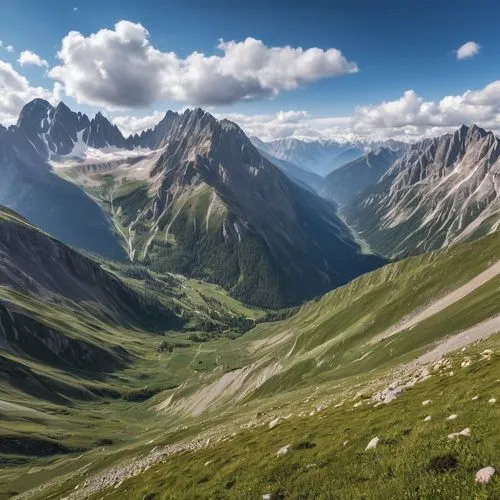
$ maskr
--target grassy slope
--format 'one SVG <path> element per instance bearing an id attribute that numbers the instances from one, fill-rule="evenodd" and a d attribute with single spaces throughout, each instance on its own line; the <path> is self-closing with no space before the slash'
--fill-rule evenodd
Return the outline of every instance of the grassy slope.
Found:
<path id="1" fill-rule="evenodd" d="M 476 471 L 486 466 L 500 467 L 498 422 L 500 418 L 500 405 L 487 403 L 491 397 L 500 395 L 500 360 L 497 353 L 491 360 L 483 359 L 479 353 L 487 347 L 499 352 L 500 340 L 498 336 L 490 341 L 452 357 L 450 367 L 408 391 L 393 403 L 376 407 L 368 403 L 354 408 L 354 401 L 348 401 L 338 408 L 331 407 L 313 415 L 293 416 L 272 429 L 267 428 L 265 415 L 259 419 L 264 421 L 254 429 L 242 430 L 230 440 L 213 446 L 175 456 L 105 494 L 107 499 L 133 498 L 163 499 L 180 498 L 215 498 L 256 499 L 267 493 L 277 498 L 368 498 L 372 499 L 405 498 L 411 499 L 496 498 L 500 495 L 500 484 L 498 480 L 487 486 L 475 485 L 474 478 Z M 452 469 L 441 471 L 432 461 L 439 457 L 447 457 L 458 462 Z M 447 434 L 471 428 L 471 437 L 450 441 Z M 365 447 L 376 436 L 380 438 L 379 447 L 366 453 Z M 470 356 L 474 361 L 470 367 L 460 368 L 464 356 Z M 276 457 L 277 450 L 291 444 L 291 450 L 283 456 Z M 454 422 L 445 420 L 453 412 L 459 416 Z M 433 403 L 424 407 L 421 402 L 430 398 Z M 431 422 L 423 422 L 427 415 L 433 416 Z"/>
<path id="2" fill-rule="evenodd" d="M 183 384 L 178 390 L 160 393 L 142 403 L 109 397 L 88 402 L 77 400 L 68 408 L 73 418 L 64 419 L 70 428 L 61 443 L 75 448 L 86 442 L 87 453 L 39 458 L 1 456 L 6 466 L 0 476 L 0 491 L 21 491 L 57 477 L 50 489 L 56 499 L 82 482 L 83 471 L 94 472 L 159 445 L 195 438 L 202 432 L 212 431 L 217 437 L 237 433 L 233 440 L 190 454 L 183 454 L 115 490 L 123 496 L 126 488 L 130 498 L 140 498 L 149 493 L 170 498 L 205 497 L 258 498 L 261 494 L 283 492 L 293 499 L 312 487 L 312 498 L 317 498 L 319 490 L 333 488 L 341 499 L 366 494 L 374 498 L 387 497 L 387 492 L 402 490 L 404 484 L 421 485 L 423 498 L 438 481 L 445 497 L 474 483 L 470 478 L 473 468 L 492 464 L 496 407 L 467 405 L 466 400 L 477 389 L 483 399 L 498 390 L 498 361 L 480 362 L 450 378 L 435 377 L 413 388 L 388 407 L 334 408 L 335 401 L 353 397 L 357 391 L 368 397 L 393 368 L 421 353 L 431 343 L 500 312 L 499 282 L 498 277 L 433 318 L 371 347 L 367 341 L 411 312 L 471 279 L 499 259 L 500 233 L 476 242 L 399 262 L 370 273 L 312 303 L 305 305 L 298 314 L 280 323 L 265 323 L 235 340 L 222 338 L 160 354 L 155 352 L 157 338 L 141 332 L 111 331 L 135 357 L 128 368 L 97 382 L 122 393 L 148 387 L 163 388 Z M 167 409 L 159 414 L 152 410 L 173 393 L 175 401 L 183 401 L 204 386 L 239 367 L 250 366 L 253 371 L 280 361 L 283 369 L 234 407 L 234 400 L 224 401 L 199 418 Z M 446 412 L 459 411 L 465 416 L 463 427 L 475 425 L 473 437 L 461 448 L 443 438 L 452 425 L 443 421 Z M 425 469 L 433 455 L 452 447 L 461 465 L 456 473 L 437 475 Z M 61 409 L 32 399 L 2 383 L 3 399 L 51 414 Z M 2 424 L 8 420 L 11 431 L 46 436 L 48 419 L 33 430 L 32 424 L 1 412 Z M 274 430 L 243 431 L 240 426 L 290 414 L 295 415 Z M 437 402 L 435 422 L 423 427 L 420 403 L 428 395 Z M 278 460 L 273 457 L 279 447 L 308 441 L 317 445 L 313 448 L 293 451 Z M 363 448 L 377 432 L 384 441 L 373 454 L 363 454 Z M 331 407 L 312 418 L 297 417 L 302 412 L 308 413 L 322 403 Z M 101 439 L 112 439 L 112 446 L 91 445 Z M 430 447 L 430 440 L 438 442 L 436 452 Z M 500 341 L 497 336 L 489 342 L 497 346 Z M 179 332 L 171 337 L 186 340 Z M 38 497 L 49 498 L 46 490 Z M 128 429 L 126 436 L 117 428 Z M 346 448 L 339 446 L 348 438 Z M 355 476 L 350 481 L 346 471 Z"/>

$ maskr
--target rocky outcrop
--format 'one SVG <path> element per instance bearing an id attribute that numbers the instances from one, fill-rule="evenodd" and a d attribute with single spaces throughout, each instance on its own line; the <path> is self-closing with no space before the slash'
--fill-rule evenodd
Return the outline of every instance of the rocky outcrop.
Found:
<path id="1" fill-rule="evenodd" d="M 428 251 L 482 236 L 500 228 L 500 140 L 493 134 L 473 125 L 471 127 L 463 126 L 454 133 L 431 139 L 426 139 L 411 146 L 375 185 L 353 200 L 345 207 L 344 214 L 347 220 L 375 250 L 385 255 L 396 257 Z"/>

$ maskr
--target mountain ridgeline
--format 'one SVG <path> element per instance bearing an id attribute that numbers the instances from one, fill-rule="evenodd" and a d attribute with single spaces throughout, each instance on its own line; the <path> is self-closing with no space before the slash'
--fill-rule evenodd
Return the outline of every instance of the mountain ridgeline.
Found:
<path id="1" fill-rule="evenodd" d="M 169 112 L 155 128 L 127 138 L 101 114 L 92 119 L 70 110 L 62 103 L 55 107 L 39 98 L 25 106 L 16 126 L 3 131 L 0 140 L 2 155 L 0 169 L 9 181 L 0 192 L 0 202 L 16 210 L 43 229 L 69 244 L 115 259 L 124 258 L 125 251 L 130 260 L 147 265 L 153 270 L 180 273 L 220 284 L 241 300 L 264 307 L 291 306 L 322 293 L 382 264 L 383 260 L 373 255 L 364 255 L 336 214 L 333 206 L 291 180 L 261 154 L 237 125 L 226 120 L 219 121 L 201 109 L 189 110 L 181 114 Z"/>
<path id="2" fill-rule="evenodd" d="M 344 205 L 368 188 L 377 183 L 380 178 L 388 169 L 403 153 L 402 149 L 394 150 L 383 147 L 369 152 L 362 156 L 333 171 L 323 179 L 320 191 L 321 195 L 336 202 L 340 205 Z"/>
<path id="3" fill-rule="evenodd" d="M 468 127 L 464 125 L 454 133 L 420 141 L 412 145 L 408 149 L 375 184 L 349 202 L 342 210 L 348 223 L 355 228 L 374 250 L 389 257 L 400 257 L 411 254 L 420 253 L 477 238 L 500 228 L 500 141 L 495 135 L 474 125 Z"/>

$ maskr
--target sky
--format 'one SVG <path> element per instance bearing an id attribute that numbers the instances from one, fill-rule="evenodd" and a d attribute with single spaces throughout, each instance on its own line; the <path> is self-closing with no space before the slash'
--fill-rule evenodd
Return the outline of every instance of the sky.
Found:
<path id="1" fill-rule="evenodd" d="M 361 1 L 265 1 L 240 2 L 221 0 L 122 1 L 0 0 L 0 124 L 14 124 L 24 103 L 38 96 L 55 103 L 62 100 L 73 109 L 92 115 L 101 110 L 127 134 L 156 124 L 168 109 L 179 110 L 199 105 L 217 116 L 233 119 L 248 133 L 269 140 L 282 137 L 350 139 L 394 139 L 412 140 L 449 131 L 463 123 L 473 123 L 500 132 L 500 31 L 497 26 L 500 12 L 499 1 Z"/>

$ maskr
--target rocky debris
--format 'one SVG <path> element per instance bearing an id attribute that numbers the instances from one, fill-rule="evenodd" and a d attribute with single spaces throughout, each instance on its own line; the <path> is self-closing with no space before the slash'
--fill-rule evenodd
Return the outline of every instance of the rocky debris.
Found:
<path id="1" fill-rule="evenodd" d="M 385 389 L 375 394 L 372 399 L 378 404 L 388 404 L 394 400 L 407 389 L 414 386 L 416 384 L 427 380 L 431 375 L 428 367 L 426 365 L 406 374 L 405 380 L 403 382 L 403 375 L 401 378 L 394 381 Z"/>
<path id="2" fill-rule="evenodd" d="M 262 500 L 271 500 L 271 494 L 265 494 L 262 496 Z"/>
<path id="3" fill-rule="evenodd" d="M 150 452 L 143 456 L 134 458 L 93 475 L 86 477 L 83 483 L 79 484 L 73 493 L 66 497 L 66 500 L 84 500 L 101 491 L 108 488 L 116 488 L 125 481 L 146 471 L 154 465 L 163 461 L 175 454 L 187 451 L 192 452 L 210 445 L 211 440 L 209 435 L 201 435 L 192 440 L 153 448 Z"/>
<path id="4" fill-rule="evenodd" d="M 422 406 L 426 406 L 428 405 L 433 401 L 429 399 L 430 400 L 426 400 L 422 402 Z"/>
<path id="5" fill-rule="evenodd" d="M 461 368 L 465 368 L 471 365 L 472 361 L 470 357 L 465 357 L 462 362 L 461 364 Z"/>
<path id="6" fill-rule="evenodd" d="M 368 444 L 365 449 L 365 451 L 376 448 L 379 442 L 380 441 L 378 437 L 374 437 Z"/>
<path id="7" fill-rule="evenodd" d="M 490 404 L 495 404 L 496 402 L 496 398 L 493 398 L 493 397 L 489 399 L 488 402 Z"/>
<path id="8" fill-rule="evenodd" d="M 481 353 L 482 359 L 486 360 L 490 360 L 494 352 L 494 351 L 490 349 L 486 349 Z"/>
<path id="9" fill-rule="evenodd" d="M 446 420 L 451 421 L 456 419 L 457 418 L 457 414 L 452 414 L 446 418 Z"/>
<path id="10" fill-rule="evenodd" d="M 477 483 L 484 484 L 488 483 L 491 479 L 495 472 L 494 468 L 490 466 L 488 466 L 481 469 L 476 473 L 475 478 L 475 482 Z"/>
<path id="11" fill-rule="evenodd" d="M 283 446 L 285 447 L 280 448 L 276 454 L 277 457 L 282 456 L 288 453 L 290 449 L 290 445 Z"/>
<path id="12" fill-rule="evenodd" d="M 471 432 L 470 428 L 466 428 L 459 432 L 452 433 L 448 435 L 448 439 L 456 439 L 460 437 L 470 437 L 471 433 Z"/>
<path id="13" fill-rule="evenodd" d="M 425 422 L 431 421 L 432 417 L 429 415 L 430 416 L 426 416 L 424 420 L 424 422 Z"/>
<path id="14" fill-rule="evenodd" d="M 478 400 L 479 396 L 477 395 L 471 398 L 473 399 L 470 400 L 474 401 Z"/>

